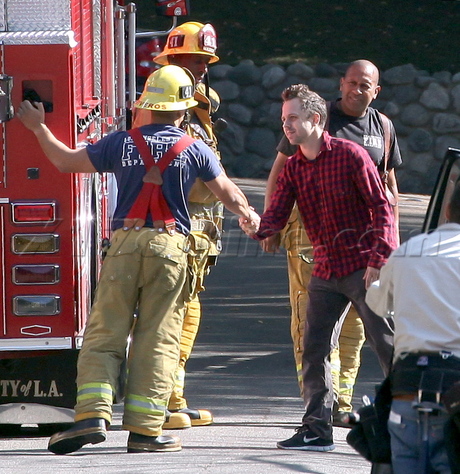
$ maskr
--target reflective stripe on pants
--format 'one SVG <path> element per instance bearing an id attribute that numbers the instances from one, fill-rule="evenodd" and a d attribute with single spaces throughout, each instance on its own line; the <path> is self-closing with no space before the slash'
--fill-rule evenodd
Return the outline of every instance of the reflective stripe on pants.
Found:
<path id="1" fill-rule="evenodd" d="M 104 262 L 94 304 L 88 322 L 78 362 L 77 387 L 83 387 L 98 384 L 116 387 L 120 365 L 125 358 L 128 338 L 132 338 L 128 361 L 127 398 L 123 421 L 124 428 L 137 433 L 152 436 L 160 435 L 164 417 L 164 410 L 139 410 L 141 400 L 148 405 L 166 406 L 172 390 L 179 354 L 179 344 L 182 327 L 182 319 L 184 300 L 184 286 L 186 275 L 186 237 L 179 233 L 172 236 L 153 229 L 143 228 L 140 232 L 118 230 L 114 232 L 111 246 Z M 112 403 L 102 391 L 98 397 L 77 399 L 76 420 L 99 416 L 111 422 Z"/>

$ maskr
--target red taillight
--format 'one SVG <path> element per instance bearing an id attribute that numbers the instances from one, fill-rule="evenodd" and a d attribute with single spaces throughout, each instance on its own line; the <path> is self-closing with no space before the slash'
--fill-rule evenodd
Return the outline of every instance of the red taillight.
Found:
<path id="1" fill-rule="evenodd" d="M 55 284 L 59 282 L 59 265 L 49 264 L 51 265 L 17 265 L 13 267 L 12 274 L 13 282 L 18 285 L 41 284 Z"/>
<path id="2" fill-rule="evenodd" d="M 23 202 L 19 203 L 12 203 L 12 219 L 15 224 L 30 224 L 51 223 L 56 220 L 56 206 L 54 202 L 42 203 Z"/>

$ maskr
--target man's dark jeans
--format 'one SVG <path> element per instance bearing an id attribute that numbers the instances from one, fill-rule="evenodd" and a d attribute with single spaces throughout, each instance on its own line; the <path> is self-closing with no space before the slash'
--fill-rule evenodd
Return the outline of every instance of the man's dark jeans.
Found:
<path id="1" fill-rule="evenodd" d="M 329 357 L 331 350 L 331 338 L 335 326 L 349 301 L 353 304 L 364 324 L 367 341 L 372 349 L 376 353 L 385 377 L 389 372 L 393 351 L 393 321 L 380 317 L 370 310 L 365 301 L 366 290 L 363 278 L 365 270 L 363 269 L 341 278 L 332 278 L 328 280 L 312 277 L 308 286 L 309 298 L 304 336 L 303 369 L 304 397 L 306 411 L 303 417 L 303 424 L 307 426 L 321 438 L 332 438 L 332 417 L 333 395 L 331 371 Z"/>

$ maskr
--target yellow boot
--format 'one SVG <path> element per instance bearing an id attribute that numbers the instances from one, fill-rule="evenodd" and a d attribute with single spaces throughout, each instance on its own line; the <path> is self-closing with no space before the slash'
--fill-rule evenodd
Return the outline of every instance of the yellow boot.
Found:
<path id="1" fill-rule="evenodd" d="M 177 413 L 179 412 L 173 413 L 166 411 L 166 418 L 162 428 L 166 430 L 185 429 L 189 428 L 192 426 L 190 417 L 186 414 L 182 413 Z"/>
<path id="2" fill-rule="evenodd" d="M 213 418 L 211 412 L 207 410 L 199 409 L 192 409 L 188 407 L 181 409 L 176 412 L 171 412 L 171 416 L 177 415 L 181 415 L 188 416 L 192 426 L 203 426 L 212 424 Z"/>
<path id="3" fill-rule="evenodd" d="M 180 360 L 175 375 L 175 382 L 172 394 L 169 401 L 168 410 L 170 414 L 171 423 L 164 423 L 163 429 L 182 429 L 167 427 L 171 426 L 173 417 L 180 416 L 188 417 L 189 426 L 203 426 L 212 424 L 213 418 L 210 411 L 201 409 L 192 409 L 187 407 L 187 402 L 184 396 L 185 374 L 185 365 L 191 353 L 198 329 L 201 315 L 201 307 L 198 295 L 187 304 L 180 344 Z"/>

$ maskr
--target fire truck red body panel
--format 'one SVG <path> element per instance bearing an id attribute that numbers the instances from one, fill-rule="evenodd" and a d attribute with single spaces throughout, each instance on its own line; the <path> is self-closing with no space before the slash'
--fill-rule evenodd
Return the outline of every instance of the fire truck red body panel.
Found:
<path id="1" fill-rule="evenodd" d="M 7 110 L 3 110 L 0 126 L 0 289 L 1 293 L 0 324 L 0 424 L 43 424 L 72 422 L 76 391 L 75 383 L 76 361 L 101 261 L 101 241 L 109 236 L 109 211 L 110 205 L 109 178 L 105 176 L 61 173 L 48 160 L 41 150 L 33 133 L 29 131 Z M 116 95 L 115 13 L 111 0 L 60 0 L 36 2 L 29 0 L 0 0 L 0 77 L 13 80 L 7 103 L 0 104 L 5 109 L 17 107 L 23 99 L 43 102 L 46 112 L 46 124 L 59 140 L 72 148 L 84 145 L 122 127 L 123 107 L 117 107 L 112 96 Z"/>
<path id="2" fill-rule="evenodd" d="M 3 206 L 4 246 L 4 315 L 0 324 L 2 337 L 9 338 L 34 337 L 45 335 L 52 337 L 72 336 L 81 329 L 75 326 L 74 287 L 76 274 L 72 271 L 65 271 L 75 266 L 72 230 L 73 222 L 76 217 L 74 202 L 74 177 L 70 174 L 62 174 L 48 161 L 39 148 L 36 138 L 16 119 L 3 124 L 5 140 L 5 150 L 3 167 L 5 174 L 0 191 L 0 195 L 11 202 Z M 72 55 L 68 45 L 14 45 L 4 48 L 3 60 L 4 70 L 14 73 L 13 104 L 21 103 L 25 87 L 34 89 L 43 100 L 53 104 L 53 111 L 46 114 L 46 122 L 57 138 L 71 146 L 75 146 L 75 125 L 72 88 Z M 31 294 L 55 295 L 60 297 L 60 314 L 36 317 L 30 316 L 18 316 L 13 313 L 14 297 Z M 43 255 L 31 254 L 18 255 L 11 250 L 13 235 L 44 233 L 59 235 L 59 248 L 57 252 Z M 56 264 L 61 268 L 59 281 L 52 285 L 44 284 L 38 285 L 12 284 L 12 270 L 17 265 L 33 265 L 42 264 Z M 46 225 L 13 223 L 11 203 L 25 202 L 52 202 L 55 206 L 55 221 Z M 38 169 L 38 179 L 29 179 L 28 169 Z M 34 324 L 42 328 L 32 328 Z"/>
<path id="3" fill-rule="evenodd" d="M 129 101 L 126 94 L 125 29 L 127 24 L 129 58 L 133 63 L 135 44 L 135 7 L 120 0 L 0 0 L 0 326 L 0 425 L 72 423 L 76 392 L 76 361 L 102 260 L 103 241 L 110 237 L 109 223 L 117 191 L 110 175 L 60 173 L 45 157 L 34 135 L 14 117 L 14 109 L 23 100 L 44 103 L 46 124 L 56 137 L 71 148 L 84 146 L 111 132 L 126 128 L 128 107 L 132 106 L 135 82 L 129 77 Z M 188 14 L 188 0 L 174 1 L 152 0 L 166 16 Z M 151 32 L 153 36 L 169 32 Z"/>

